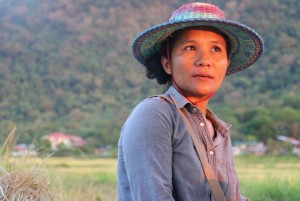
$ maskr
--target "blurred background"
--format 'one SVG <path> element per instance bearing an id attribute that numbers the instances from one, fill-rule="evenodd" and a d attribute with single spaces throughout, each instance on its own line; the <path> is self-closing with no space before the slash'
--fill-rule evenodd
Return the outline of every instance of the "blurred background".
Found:
<path id="1" fill-rule="evenodd" d="M 157 85 L 155 80 L 146 80 L 144 69 L 133 57 L 131 51 L 131 43 L 139 33 L 152 26 L 167 21 L 171 12 L 181 5 L 193 1 L 173 0 L 0 0 L 0 143 L 0 174 L 1 180 L 18 172 L 36 181 L 40 181 L 39 169 L 49 181 L 43 188 L 49 188 L 54 200 L 61 201 L 117 201 L 117 143 L 122 125 L 136 104 L 145 98 L 162 92 L 165 87 Z M 232 132 L 233 149 L 242 192 L 253 201 L 291 201 L 300 200 L 300 141 L 300 42 L 300 0 L 211 0 L 206 2 L 215 4 L 225 11 L 227 18 L 241 22 L 255 29 L 263 38 L 265 45 L 265 51 L 261 59 L 251 68 L 225 78 L 224 84 L 210 102 L 210 108 L 220 117 L 233 125 Z M 16 185 L 14 178 L 9 181 Z M 36 189 L 35 183 L 32 190 Z"/>
<path id="2" fill-rule="evenodd" d="M 17 129 L 16 144 L 25 147 L 39 147 L 42 153 L 57 150 L 56 154 L 67 155 L 73 154 L 65 150 L 75 149 L 86 154 L 98 154 L 104 156 L 115 156 L 117 143 L 121 127 L 135 105 L 143 99 L 162 92 L 164 88 L 158 85 L 155 80 L 146 80 L 144 69 L 132 56 L 131 45 L 135 37 L 142 31 L 152 26 L 166 21 L 172 12 L 182 4 L 193 1 L 171 0 L 48 0 L 0 0 L 0 140 L 4 140 L 15 125 Z M 247 151 L 278 154 L 299 153 L 300 117 L 300 53 L 299 49 L 300 33 L 300 1 L 294 0 L 227 0 L 206 1 L 214 4 L 225 10 L 227 18 L 239 21 L 255 29 L 263 38 L 265 45 L 264 55 L 255 65 L 248 69 L 226 78 L 224 84 L 217 94 L 212 98 L 210 106 L 215 113 L 226 121 L 232 124 L 232 138 L 236 154 Z"/>

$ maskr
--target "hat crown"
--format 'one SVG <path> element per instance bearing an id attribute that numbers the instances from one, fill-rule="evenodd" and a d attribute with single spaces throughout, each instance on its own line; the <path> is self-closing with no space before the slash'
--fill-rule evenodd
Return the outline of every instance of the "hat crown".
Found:
<path id="1" fill-rule="evenodd" d="M 169 18 L 169 22 L 173 22 L 175 21 L 191 19 L 196 18 L 210 18 L 225 19 L 225 16 L 223 11 L 217 7 L 211 4 L 203 3 L 191 3 L 182 6 L 175 11 L 173 13 L 170 19 Z"/>

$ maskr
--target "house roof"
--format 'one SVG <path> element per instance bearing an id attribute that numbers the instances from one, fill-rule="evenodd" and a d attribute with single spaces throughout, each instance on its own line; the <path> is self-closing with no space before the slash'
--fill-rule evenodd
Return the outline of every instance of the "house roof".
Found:
<path id="1" fill-rule="evenodd" d="M 294 138 L 281 135 L 279 135 L 278 134 L 277 139 L 283 141 L 288 142 L 294 145 L 300 145 L 300 141 Z"/>
<path id="2" fill-rule="evenodd" d="M 71 140 L 73 141 L 81 144 L 82 142 L 84 145 L 85 141 L 83 138 L 82 138 L 78 136 L 71 134 L 66 134 L 62 132 L 53 132 L 55 133 L 51 133 L 45 136 L 47 139 L 52 140 L 58 139 L 63 140 Z"/>

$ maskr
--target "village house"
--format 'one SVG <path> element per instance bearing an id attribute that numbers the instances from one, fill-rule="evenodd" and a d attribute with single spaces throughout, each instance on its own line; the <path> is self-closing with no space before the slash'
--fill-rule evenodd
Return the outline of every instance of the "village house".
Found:
<path id="1" fill-rule="evenodd" d="M 298 155 L 300 155 L 300 140 L 294 138 L 281 135 L 279 135 L 278 134 L 277 139 L 281 141 L 287 142 L 293 145 L 293 148 L 292 153 Z"/>
<path id="2" fill-rule="evenodd" d="M 233 154 L 236 155 L 247 154 L 264 155 L 267 149 L 267 147 L 263 144 L 265 143 L 259 142 L 236 142 L 232 147 Z"/>
<path id="3" fill-rule="evenodd" d="M 78 148 L 84 146 L 86 143 L 86 141 L 82 138 L 78 136 L 71 134 L 66 134 L 62 132 L 56 132 L 44 136 L 43 139 L 44 140 L 49 140 L 49 141 L 51 145 L 51 150 L 57 150 L 59 145 L 62 144 L 66 147 L 69 148 Z"/>
<path id="4" fill-rule="evenodd" d="M 37 156 L 37 153 L 35 149 L 34 145 L 30 145 L 23 143 L 21 144 L 16 144 L 13 149 L 11 154 L 13 155 L 11 156 L 18 157 L 24 157 L 33 156 Z"/>

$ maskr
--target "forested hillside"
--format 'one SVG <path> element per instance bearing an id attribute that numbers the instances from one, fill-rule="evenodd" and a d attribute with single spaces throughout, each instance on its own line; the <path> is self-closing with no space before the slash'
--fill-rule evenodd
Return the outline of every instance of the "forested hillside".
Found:
<path id="1" fill-rule="evenodd" d="M 50 132 L 59 131 L 76 134 L 84 137 L 98 146 L 110 144 L 115 146 L 117 141 L 122 124 L 134 106 L 145 97 L 162 92 L 163 88 L 158 86 L 154 81 L 145 80 L 144 69 L 134 59 L 131 53 L 131 44 L 136 35 L 148 27 L 164 22 L 172 11 L 183 3 L 192 1 L 158 0 L 47 0 L 0 0 L 0 126 L 2 140 L 14 125 L 18 127 L 19 141 L 28 142 Z M 236 0 L 222 1 L 210 1 L 222 8 L 229 19 L 237 20 L 250 26 L 260 33 L 265 43 L 265 52 L 262 58 L 251 68 L 226 78 L 224 85 L 211 101 L 211 107 L 220 116 L 233 125 L 232 134 L 234 140 L 265 140 L 278 134 L 299 138 L 300 130 L 300 51 L 299 47 L 300 35 L 300 1 L 294 0 L 285 1 L 281 0 Z"/>

